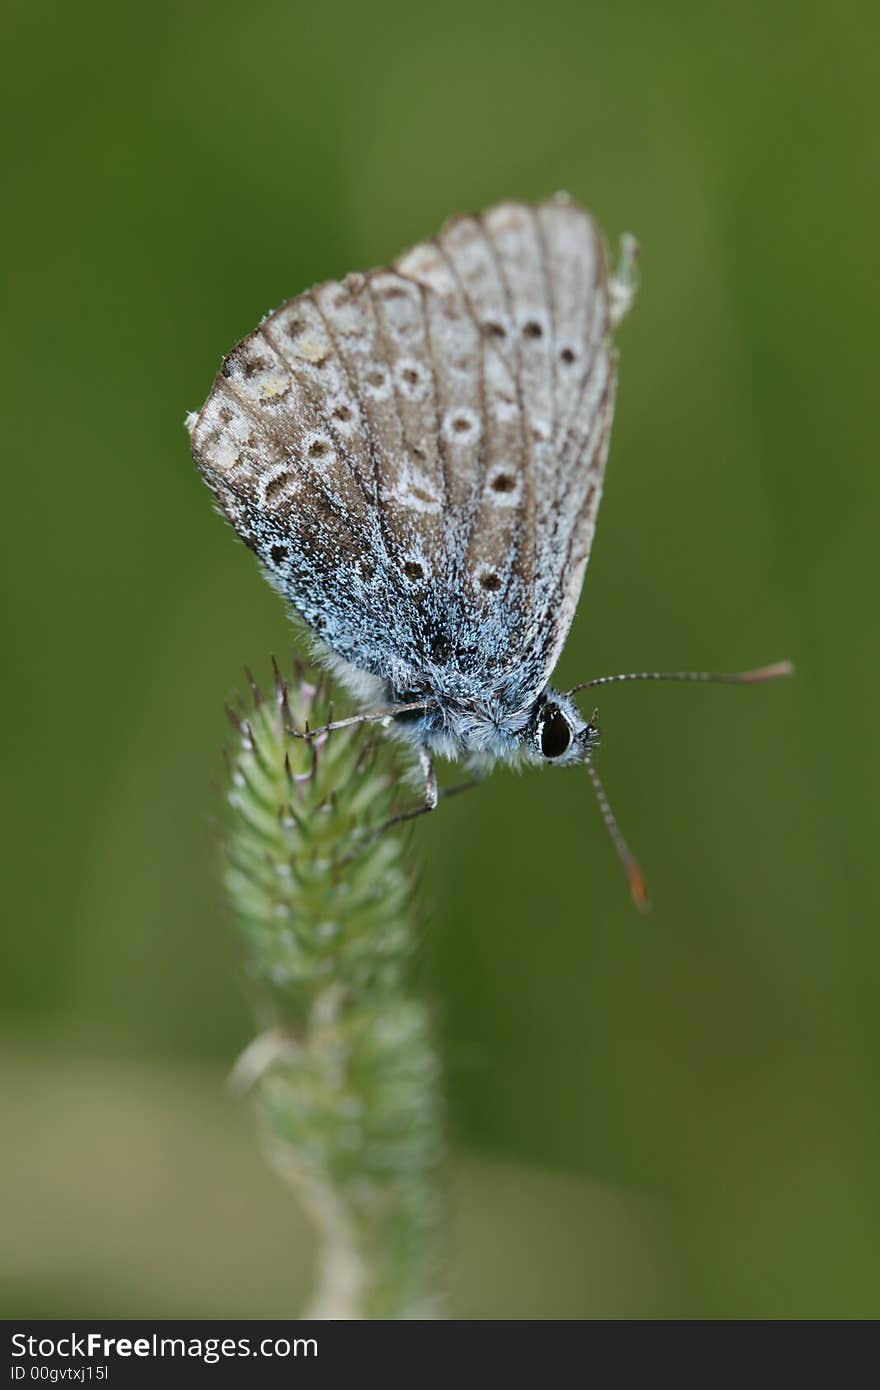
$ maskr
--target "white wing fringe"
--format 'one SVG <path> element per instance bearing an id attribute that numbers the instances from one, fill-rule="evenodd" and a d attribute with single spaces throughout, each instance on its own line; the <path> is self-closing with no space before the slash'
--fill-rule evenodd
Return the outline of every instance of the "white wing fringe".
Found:
<path id="1" fill-rule="evenodd" d="M 636 262 L 639 251 L 639 244 L 633 235 L 626 233 L 621 236 L 618 264 L 609 282 L 610 308 L 611 327 L 616 327 L 628 312 L 633 302 L 638 285 Z"/>

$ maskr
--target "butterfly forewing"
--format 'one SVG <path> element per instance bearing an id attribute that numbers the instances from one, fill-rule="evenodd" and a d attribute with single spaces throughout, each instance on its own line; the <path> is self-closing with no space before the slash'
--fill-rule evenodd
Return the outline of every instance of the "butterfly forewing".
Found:
<path id="1" fill-rule="evenodd" d="M 194 456 L 226 515 L 294 606 L 334 653 L 393 687 L 525 707 L 544 684 L 564 642 L 580 589 L 597 511 L 613 406 L 614 356 L 609 344 L 608 279 L 602 242 L 589 215 L 567 200 L 555 199 L 535 207 L 511 202 L 449 223 L 436 240 L 413 248 L 388 269 L 325 284 L 275 310 L 227 359 L 192 430 Z"/>

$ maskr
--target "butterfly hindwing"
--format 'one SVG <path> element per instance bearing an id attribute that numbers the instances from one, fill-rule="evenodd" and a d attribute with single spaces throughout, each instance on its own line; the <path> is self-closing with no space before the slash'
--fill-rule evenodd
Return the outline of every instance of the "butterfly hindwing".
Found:
<path id="1" fill-rule="evenodd" d="M 507 438 L 490 440 L 487 475 L 511 487 L 509 494 L 486 486 L 471 528 L 471 553 L 486 563 L 485 550 L 495 542 L 497 565 L 505 574 L 505 621 L 517 667 L 503 675 L 528 700 L 544 684 L 562 649 L 580 592 L 598 510 L 613 405 L 615 358 L 610 342 L 609 280 L 602 238 L 589 214 L 570 200 L 559 196 L 535 207 L 516 203 L 501 204 L 477 218 L 457 218 L 441 234 L 439 242 L 485 335 L 486 359 L 484 374 L 487 418 L 509 420 Z M 507 527 L 500 521 L 509 505 Z"/>

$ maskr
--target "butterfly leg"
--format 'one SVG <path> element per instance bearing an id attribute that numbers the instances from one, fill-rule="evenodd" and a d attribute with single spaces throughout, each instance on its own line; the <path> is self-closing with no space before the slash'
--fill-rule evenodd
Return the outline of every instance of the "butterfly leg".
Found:
<path id="1" fill-rule="evenodd" d="M 380 826 L 376 834 L 381 834 L 393 826 L 419 817 L 435 810 L 440 800 L 459 794 L 476 786 L 481 782 L 482 776 L 478 774 L 461 783 L 438 790 L 435 767 L 432 759 L 425 749 L 419 749 L 419 761 L 425 784 L 425 799 L 421 805 L 395 815 Z"/>
<path id="2" fill-rule="evenodd" d="M 414 819 L 435 810 L 439 799 L 435 769 L 430 755 L 424 750 L 420 748 L 419 757 L 421 770 L 425 780 L 425 798 L 423 803 L 413 808 L 396 814 L 366 834 L 358 843 L 358 849 L 349 857 L 354 857 L 365 846 L 371 844 L 387 831 L 397 825 Z"/>
<path id="3" fill-rule="evenodd" d="M 396 715 L 412 711 L 423 711 L 430 707 L 427 701 L 413 701 L 361 713 L 328 723 L 315 729 L 291 730 L 294 737 L 310 740 L 335 730 L 356 726 L 363 723 L 391 719 Z"/>
<path id="4" fill-rule="evenodd" d="M 483 780 L 483 775 L 479 773 L 472 776 L 466 780 L 449 787 L 444 788 L 439 791 L 439 799 L 442 800 L 469 790 L 481 784 Z"/>
<path id="5" fill-rule="evenodd" d="M 422 804 L 394 815 L 368 834 L 360 845 L 369 844 L 394 826 L 412 820 L 435 810 L 439 800 L 460 793 L 475 786 L 483 779 L 479 774 L 464 782 L 438 791 L 436 776 L 433 761 L 427 751 L 420 749 L 419 754 L 420 767 L 425 781 L 425 796 Z"/>
<path id="6" fill-rule="evenodd" d="M 406 811 L 400 812 L 381 825 L 376 833 L 380 834 L 400 823 L 411 820 L 435 810 L 438 804 L 439 797 L 436 774 L 432 758 L 425 749 L 419 748 L 419 759 L 421 771 L 424 778 L 424 800 L 422 804 Z"/>

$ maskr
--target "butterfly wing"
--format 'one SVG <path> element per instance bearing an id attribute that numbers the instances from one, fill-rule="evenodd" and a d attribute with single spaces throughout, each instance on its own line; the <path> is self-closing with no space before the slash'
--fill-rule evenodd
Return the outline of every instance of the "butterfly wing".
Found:
<path id="1" fill-rule="evenodd" d="M 612 298 L 602 237 L 589 214 L 566 197 L 558 197 L 536 206 L 505 202 L 476 217 L 458 217 L 446 226 L 436 241 L 414 249 L 398 261 L 398 269 L 427 286 L 451 314 L 464 309 L 483 345 L 475 380 L 480 382 L 480 451 L 472 468 L 472 499 L 466 519 L 467 549 L 460 582 L 476 608 L 494 614 L 488 625 L 499 637 L 484 675 L 485 687 L 521 708 L 530 704 L 553 671 L 572 621 L 592 541 L 608 447 L 616 381 L 616 357 L 610 342 Z"/>
<path id="2" fill-rule="evenodd" d="M 223 511 L 303 618 L 336 656 L 402 690 L 427 690 L 453 698 L 495 695 L 504 706 L 528 704 L 555 665 L 574 612 L 595 524 L 613 405 L 614 356 L 609 343 L 609 285 L 602 242 L 589 215 L 565 199 L 533 207 L 507 202 L 478 217 L 457 218 L 437 238 L 402 255 L 395 267 L 319 286 L 273 312 L 226 359 L 204 408 L 191 424 L 194 456 Z"/>

